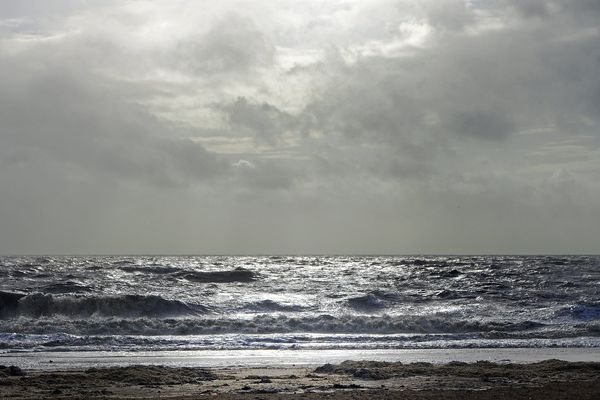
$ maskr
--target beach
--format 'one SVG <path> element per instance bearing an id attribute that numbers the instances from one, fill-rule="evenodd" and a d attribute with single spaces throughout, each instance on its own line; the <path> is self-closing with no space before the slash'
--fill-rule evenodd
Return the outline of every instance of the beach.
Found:
<path id="1" fill-rule="evenodd" d="M 354 398 L 453 399 L 595 399 L 600 397 L 600 306 L 597 297 L 600 256 L 466 256 L 462 257 L 346 256 L 316 257 L 226 256 L 109 256 L 64 257 L 3 257 L 5 273 L 0 290 L 0 366 L 0 399 L 33 399 L 236 398 L 247 399 Z"/>
<path id="2" fill-rule="evenodd" d="M 319 367 L 225 368 L 208 368 L 147 366 L 108 367 L 55 371 L 13 369 L 12 374 L 5 368 L 0 369 L 0 394 L 7 399 L 38 399 L 42 398 L 63 399 L 89 398 L 100 399 L 138 399 L 153 398 L 186 399 L 209 398 L 238 399 L 351 399 L 373 398 L 396 399 L 596 399 L 600 393 L 600 363 L 571 362 L 556 360 L 525 364 L 479 362 L 471 363 L 455 362 L 443 364 L 355 361 L 349 361 L 338 364 L 326 364 Z"/>
<path id="3" fill-rule="evenodd" d="M 596 399 L 600 393 L 600 357 L 597 349 L 486 349 L 375 351 L 259 351 L 149 352 L 138 354 L 57 352 L 12 354 L 0 356 L 0 364 L 18 364 L 11 368 L 0 368 L 0 394 L 3 399 L 37 399 L 41 398 L 64 399 L 92 398 L 105 399 L 144 399 L 148 398 L 179 399 L 213 398 L 236 399 L 358 399 L 366 398 L 403 399 Z"/>

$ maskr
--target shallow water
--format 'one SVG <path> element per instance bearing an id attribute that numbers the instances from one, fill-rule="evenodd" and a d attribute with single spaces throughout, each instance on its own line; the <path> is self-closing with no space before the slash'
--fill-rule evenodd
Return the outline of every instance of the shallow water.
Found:
<path id="1" fill-rule="evenodd" d="M 0 355 L 0 364 L 17 365 L 24 369 L 59 370 L 75 369 L 80 370 L 92 367 L 107 367 L 137 365 L 159 365 L 171 367 L 204 367 L 217 368 L 240 367 L 244 368 L 309 367 L 319 366 L 328 363 L 339 363 L 347 360 L 360 361 L 381 361 L 409 363 L 424 362 L 435 364 L 443 364 L 455 361 L 467 362 L 486 361 L 498 363 L 530 363 L 553 359 L 575 362 L 600 362 L 600 348 L 512 348 L 508 349 L 403 349 L 365 350 L 361 349 L 341 350 L 269 350 L 195 350 L 173 351 L 89 351 L 4 353 Z"/>
<path id="2" fill-rule="evenodd" d="M 418 349 L 424 348 L 600 347 L 600 256 L 564 256 L 374 257 L 145 257 L 0 257 L 0 351 L 6 353 L 17 351 L 131 351 L 247 349 Z"/>

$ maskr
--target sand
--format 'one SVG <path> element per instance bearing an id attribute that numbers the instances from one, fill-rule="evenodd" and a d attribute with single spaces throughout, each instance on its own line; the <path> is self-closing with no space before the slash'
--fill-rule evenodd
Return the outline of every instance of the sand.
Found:
<path id="1" fill-rule="evenodd" d="M 349 361 L 317 367 L 238 368 L 213 368 L 150 366 L 109 367 L 59 371 L 10 369 L 0 367 L 0 399 L 139 399 L 152 398 L 187 399 L 213 398 L 234 399 L 367 399 L 371 398 L 396 399 L 600 399 L 600 363 L 547 360 L 541 362 L 526 364 L 494 363 L 485 361 L 472 363 L 454 362 L 443 364 L 358 361 Z"/>

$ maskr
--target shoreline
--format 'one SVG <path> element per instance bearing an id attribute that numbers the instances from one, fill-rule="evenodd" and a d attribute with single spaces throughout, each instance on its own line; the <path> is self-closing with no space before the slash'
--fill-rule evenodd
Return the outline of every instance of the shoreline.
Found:
<path id="1" fill-rule="evenodd" d="M 529 363 L 551 359 L 556 359 L 573 362 L 600 362 L 600 348 L 557 348 L 478 348 L 456 349 L 404 349 L 328 350 L 188 350 L 158 351 L 58 351 L 20 352 L 0 353 L 0 365 L 15 365 L 26 370 L 73 370 L 97 367 L 114 367 L 136 365 L 158 365 L 171 367 L 236 368 L 275 367 L 287 368 L 296 366 L 313 367 L 328 363 L 339 363 L 346 360 L 361 361 L 367 360 L 371 361 L 402 362 L 406 363 L 425 362 L 436 364 L 456 361 L 465 362 L 487 361 L 496 362 Z"/>
<path id="2" fill-rule="evenodd" d="M 2 398 L 19 400 L 88 398 L 95 399 L 197 399 L 208 398 L 268 400 L 283 399 L 330 399 L 334 400 L 370 398 L 399 399 L 538 399 L 542 400 L 561 399 L 596 399 L 600 394 L 600 362 L 571 362 L 556 360 L 547 360 L 533 363 L 495 363 L 484 361 L 468 363 L 457 361 L 447 363 L 359 361 L 347 361 L 335 364 L 325 364 L 316 368 L 312 366 L 229 367 L 215 368 L 187 367 L 172 367 L 152 365 L 61 370 L 25 370 L 0 368 L 0 393 Z"/>

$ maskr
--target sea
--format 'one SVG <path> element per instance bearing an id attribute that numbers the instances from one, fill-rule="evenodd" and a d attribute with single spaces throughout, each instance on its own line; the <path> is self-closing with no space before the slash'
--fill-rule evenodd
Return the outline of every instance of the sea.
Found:
<path id="1" fill-rule="evenodd" d="M 0 354 L 47 352 L 137 352 L 187 350 L 348 350 L 532 348 L 600 348 L 600 256 L 76 256 L 48 256 L 38 257 L 0 256 Z"/>

